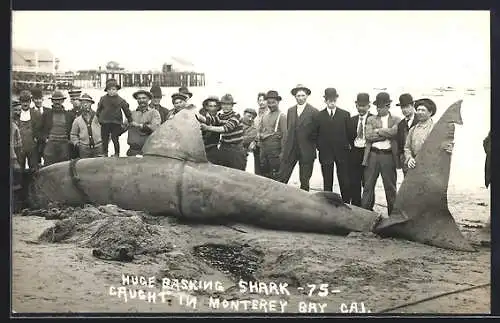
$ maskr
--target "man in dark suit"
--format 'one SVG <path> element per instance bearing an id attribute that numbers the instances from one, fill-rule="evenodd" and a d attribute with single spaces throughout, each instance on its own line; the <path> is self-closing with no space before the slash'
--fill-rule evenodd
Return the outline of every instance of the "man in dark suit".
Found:
<path id="1" fill-rule="evenodd" d="M 351 125 L 350 142 L 351 148 L 350 157 L 350 182 L 351 204 L 358 206 L 361 206 L 361 197 L 362 187 L 364 187 L 364 171 L 365 167 L 362 164 L 366 142 L 365 134 L 366 132 L 366 121 L 372 114 L 368 112 L 370 105 L 369 93 L 359 93 L 355 102 L 358 115 L 353 116 L 351 119 Z M 371 204 L 369 209 L 373 209 L 373 204 Z"/>
<path id="2" fill-rule="evenodd" d="M 38 143 L 41 139 L 42 125 L 42 117 L 38 111 L 29 107 L 32 99 L 30 91 L 24 90 L 20 93 L 19 100 L 21 104 L 21 109 L 19 112 L 18 117 L 14 120 L 19 128 L 22 140 L 22 149 L 18 157 L 21 168 L 24 169 L 27 161 L 30 170 L 37 170 L 39 165 L 38 148 Z"/>
<path id="3" fill-rule="evenodd" d="M 351 131 L 350 113 L 336 106 L 338 94 L 335 88 L 326 88 L 324 97 L 327 107 L 317 114 L 318 136 L 318 142 L 319 159 L 323 177 L 324 191 L 333 191 L 333 176 L 334 164 L 336 167 L 336 172 L 342 198 L 345 203 L 350 203 L 349 174 L 349 156 L 350 148 L 349 139 Z"/>
<path id="4" fill-rule="evenodd" d="M 280 182 L 288 183 L 296 163 L 299 162 L 299 175 L 301 184 L 300 188 L 309 192 L 309 182 L 312 175 L 314 161 L 316 157 L 317 132 L 318 128 L 316 123 L 318 110 L 306 102 L 311 92 L 308 88 L 302 85 L 297 85 L 291 92 L 298 103 L 287 110 L 287 133 L 284 146 L 282 150 L 280 173 L 278 177 Z"/>
<path id="5" fill-rule="evenodd" d="M 397 130 L 397 137 L 398 151 L 404 176 L 406 176 L 408 169 L 408 167 L 405 162 L 404 151 L 405 142 L 408 135 L 409 129 L 419 122 L 416 120 L 415 115 L 414 101 L 411 95 L 407 93 L 403 93 L 399 98 L 399 103 L 395 105 L 402 107 L 401 108 L 402 113 L 404 117 L 399 123 Z"/>

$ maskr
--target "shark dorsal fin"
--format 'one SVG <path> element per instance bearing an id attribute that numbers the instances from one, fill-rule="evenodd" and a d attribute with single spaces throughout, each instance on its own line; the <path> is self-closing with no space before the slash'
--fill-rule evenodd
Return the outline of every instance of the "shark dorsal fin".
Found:
<path id="1" fill-rule="evenodd" d="M 207 162 L 206 154 L 199 123 L 195 116 L 191 111 L 185 110 L 181 110 L 171 119 L 162 124 L 147 140 L 143 148 L 143 156 L 159 156 L 200 163 Z"/>

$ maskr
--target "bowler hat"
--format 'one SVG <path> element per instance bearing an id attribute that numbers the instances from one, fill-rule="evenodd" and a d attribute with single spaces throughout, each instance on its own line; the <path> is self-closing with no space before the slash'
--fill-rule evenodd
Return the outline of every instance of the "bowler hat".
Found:
<path id="1" fill-rule="evenodd" d="M 248 108 L 244 110 L 244 113 L 249 113 L 253 115 L 255 119 L 256 115 L 257 117 L 257 112 L 254 110 L 256 109 Z"/>
<path id="2" fill-rule="evenodd" d="M 339 96 L 336 89 L 334 88 L 326 88 L 325 91 L 324 98 L 327 99 L 335 99 Z"/>
<path id="3" fill-rule="evenodd" d="M 39 99 L 43 98 L 43 94 L 41 89 L 37 88 L 33 88 L 31 91 L 31 96 L 32 94 L 33 99 Z"/>
<path id="4" fill-rule="evenodd" d="M 220 102 L 218 97 L 216 96 L 210 96 L 206 98 L 202 103 L 203 106 L 205 106 L 209 103 L 207 102 L 213 101 L 211 102 L 216 102 L 220 110 L 220 104 L 219 104 Z"/>
<path id="5" fill-rule="evenodd" d="M 373 103 L 374 105 L 379 106 L 387 105 L 391 103 L 393 101 L 390 99 L 390 95 L 386 92 L 381 92 L 377 94 L 376 99 Z"/>
<path id="6" fill-rule="evenodd" d="M 357 104 L 361 106 L 365 106 L 369 104 L 370 104 L 369 94 L 367 93 L 359 93 L 355 102 Z"/>
<path id="7" fill-rule="evenodd" d="M 134 93 L 133 94 L 134 99 L 137 99 L 138 97 L 138 95 L 142 94 L 146 95 L 149 99 L 152 99 L 152 94 L 149 92 L 145 90 L 139 90 Z"/>
<path id="8" fill-rule="evenodd" d="M 275 99 L 279 101 L 283 100 L 282 99 L 281 95 L 280 97 L 277 91 L 271 90 L 266 93 L 264 97 L 266 100 L 269 99 Z"/>
<path id="9" fill-rule="evenodd" d="M 179 93 L 174 93 L 171 97 L 173 102 L 174 101 L 177 99 L 183 99 L 181 100 L 185 101 L 187 100 L 187 96 L 185 94 Z"/>
<path id="10" fill-rule="evenodd" d="M 153 98 L 159 98 L 163 97 L 162 91 L 160 86 L 156 85 L 153 85 L 150 90 L 151 95 L 152 93 Z"/>
<path id="11" fill-rule="evenodd" d="M 421 98 L 423 99 L 419 99 L 414 102 L 415 108 L 419 107 L 420 106 L 425 106 L 430 113 L 431 113 L 431 117 L 435 115 L 437 108 L 435 103 L 430 99 L 426 98 Z"/>
<path id="12" fill-rule="evenodd" d="M 79 98 L 82 92 L 81 90 L 72 90 L 68 91 L 68 93 L 71 99 L 75 99 Z"/>
<path id="13" fill-rule="evenodd" d="M 226 94 L 221 98 L 220 103 L 232 104 L 233 105 L 237 103 L 234 100 L 232 95 L 230 94 Z"/>
<path id="14" fill-rule="evenodd" d="M 291 90 L 291 93 L 294 97 L 298 91 L 301 90 L 305 91 L 307 95 L 309 95 L 311 94 L 311 90 L 303 85 L 302 84 L 298 84 L 296 87 Z"/>
<path id="15" fill-rule="evenodd" d="M 66 95 L 65 97 L 62 92 L 58 90 L 53 93 L 53 95 L 49 98 L 52 100 L 62 100 L 66 99 Z"/>
<path id="16" fill-rule="evenodd" d="M 184 94 L 189 98 L 191 98 L 193 95 L 188 89 L 187 87 L 180 87 L 178 91 L 180 91 L 178 92 Z"/>
<path id="17" fill-rule="evenodd" d="M 89 94 L 86 93 L 82 95 L 79 99 L 82 101 L 87 101 L 92 103 L 93 105 L 95 102 Z"/>
<path id="18" fill-rule="evenodd" d="M 414 101 L 411 95 L 412 94 L 407 93 L 403 93 L 399 98 L 399 103 L 395 105 L 403 107 L 408 105 L 414 103 Z"/>
<path id="19" fill-rule="evenodd" d="M 20 102 L 26 102 L 31 101 L 31 93 L 29 91 L 25 90 L 24 90 L 20 92 L 19 99 Z"/>
<path id="20" fill-rule="evenodd" d="M 106 81 L 106 85 L 104 91 L 108 91 L 109 88 L 113 86 L 117 88 L 117 90 L 121 89 L 121 87 L 116 80 L 111 78 Z"/>

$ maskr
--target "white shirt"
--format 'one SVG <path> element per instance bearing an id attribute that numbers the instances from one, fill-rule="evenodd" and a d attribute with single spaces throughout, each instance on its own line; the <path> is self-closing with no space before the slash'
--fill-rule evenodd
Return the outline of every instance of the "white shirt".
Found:
<path id="1" fill-rule="evenodd" d="M 372 143 L 372 146 L 379 149 L 386 150 L 391 149 L 391 143 L 389 139 L 386 139 L 386 140 Z M 388 128 L 388 123 L 389 115 L 387 115 L 383 117 L 380 117 L 382 122 L 382 128 Z"/>
<path id="2" fill-rule="evenodd" d="M 414 113 L 409 120 L 407 118 L 407 124 L 408 128 L 410 128 L 413 122 L 415 115 Z"/>
<path id="3" fill-rule="evenodd" d="M 21 110 L 20 119 L 20 121 L 27 121 L 31 120 L 31 115 L 29 110 L 25 111 L 26 110 Z"/>
<path id="4" fill-rule="evenodd" d="M 366 145 L 365 135 L 366 127 L 366 121 L 368 117 L 368 114 L 362 115 L 364 116 L 359 115 L 358 123 L 356 128 L 356 132 L 359 127 L 360 123 L 362 124 L 363 134 L 362 138 L 355 137 L 354 146 L 358 148 L 364 148 Z"/>
<path id="5" fill-rule="evenodd" d="M 297 114 L 300 118 L 301 113 L 304 111 L 306 104 L 306 103 L 302 105 L 297 104 Z"/>
<path id="6" fill-rule="evenodd" d="M 336 107 L 332 108 L 334 109 L 327 108 L 329 114 L 332 119 L 333 117 L 334 116 L 336 111 Z"/>

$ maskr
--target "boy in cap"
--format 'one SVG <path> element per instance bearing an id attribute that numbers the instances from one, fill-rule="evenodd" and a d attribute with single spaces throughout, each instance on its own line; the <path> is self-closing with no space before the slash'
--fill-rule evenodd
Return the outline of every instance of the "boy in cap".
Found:
<path id="1" fill-rule="evenodd" d="M 167 119 L 169 112 L 169 110 L 165 107 L 161 106 L 161 100 L 163 96 L 162 92 L 161 87 L 157 85 L 153 85 L 151 89 L 150 90 L 151 95 L 152 93 L 152 97 L 150 107 L 157 110 L 159 112 L 161 119 L 161 123 L 163 124 Z"/>
<path id="2" fill-rule="evenodd" d="M 254 109 L 248 108 L 244 111 L 241 122 L 243 129 L 243 147 L 246 153 L 245 158 L 245 170 L 247 162 L 248 153 L 253 151 L 255 147 L 257 138 L 257 130 L 254 124 L 254 120 L 257 116 L 257 112 Z"/>
<path id="3" fill-rule="evenodd" d="M 38 169 L 39 164 L 38 149 L 38 142 L 41 141 L 42 123 L 42 117 L 38 111 L 30 108 L 31 98 L 31 93 L 25 90 L 20 93 L 19 99 L 21 106 L 21 110 L 19 114 L 19 117 L 14 120 L 17 123 L 22 139 L 23 146 L 18 159 L 23 170 L 27 161 L 29 169 L 33 170 Z"/>
<path id="4" fill-rule="evenodd" d="M 172 119 L 175 115 L 176 114 L 186 107 L 187 96 L 181 93 L 174 93 L 171 97 L 174 108 L 170 110 L 166 120 L 168 120 Z"/>
<path id="5" fill-rule="evenodd" d="M 365 136 L 366 140 L 366 146 L 362 165 L 366 166 L 364 174 L 365 184 L 363 192 L 361 206 L 366 209 L 370 209 L 374 203 L 374 199 L 375 185 L 380 174 L 382 177 L 387 203 L 388 216 L 392 211 L 396 196 L 396 186 L 397 176 L 396 169 L 399 168 L 400 161 L 397 144 L 397 128 L 400 118 L 393 116 L 389 113 L 390 105 L 392 101 L 388 93 L 384 92 L 380 92 L 373 103 L 377 108 L 377 116 L 371 116 L 367 119 Z"/>
<path id="6" fill-rule="evenodd" d="M 89 94 L 84 94 L 80 97 L 81 105 L 81 113 L 73 122 L 70 136 L 72 144 L 78 151 L 79 158 L 91 158 L 103 156 L 101 133 L 101 126 L 91 107 L 95 102 Z"/>
<path id="7" fill-rule="evenodd" d="M 243 147 L 243 127 L 242 127 L 239 114 L 234 111 L 233 107 L 236 103 L 231 94 L 225 94 L 220 101 L 222 110 L 221 113 L 215 116 L 207 115 L 206 117 L 198 116 L 199 120 L 206 123 L 201 123 L 201 130 L 216 132 L 221 134 L 220 144 L 218 158 L 217 157 L 219 165 L 236 169 L 245 170 L 245 165 L 246 153 Z"/>
<path id="8" fill-rule="evenodd" d="M 61 91 L 58 90 L 54 92 L 51 98 L 52 104 L 52 108 L 46 110 L 42 116 L 42 140 L 45 144 L 44 155 L 44 164 L 45 166 L 60 162 L 70 160 L 70 135 L 72 126 L 75 116 L 73 111 L 65 111 L 63 104 L 66 98 Z"/>
<path id="9" fill-rule="evenodd" d="M 202 131 L 202 133 L 207 159 L 210 163 L 216 164 L 218 163 L 217 159 L 218 155 L 218 147 L 220 139 L 220 133 L 208 131 Z M 203 107 L 200 109 L 199 114 L 204 117 L 208 115 L 215 117 L 220 109 L 220 102 L 218 96 L 210 96 L 202 102 Z"/>
<path id="10" fill-rule="evenodd" d="M 132 112 L 132 122 L 129 124 L 128 137 L 127 143 L 129 144 L 129 149 L 127 152 L 127 156 L 131 156 L 142 155 L 142 148 L 147 138 L 160 126 L 161 122 L 160 113 L 155 109 L 149 108 L 149 103 L 152 98 L 152 94 L 150 92 L 143 90 L 139 90 L 132 95 L 138 101 L 138 108 Z"/>
<path id="11" fill-rule="evenodd" d="M 123 132 L 123 123 L 122 110 L 128 122 L 132 123 L 132 114 L 130 110 L 129 105 L 123 98 L 119 96 L 117 92 L 121 87 L 115 79 L 108 79 L 104 90 L 108 93 L 101 97 L 97 107 L 96 114 L 101 125 L 101 135 L 103 142 L 103 152 L 105 157 L 108 157 L 108 149 L 110 136 L 114 146 L 114 157 L 119 157 L 120 149 L 119 137 Z"/>

